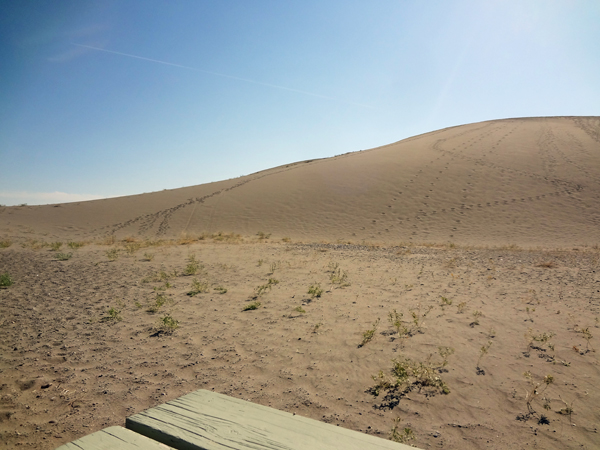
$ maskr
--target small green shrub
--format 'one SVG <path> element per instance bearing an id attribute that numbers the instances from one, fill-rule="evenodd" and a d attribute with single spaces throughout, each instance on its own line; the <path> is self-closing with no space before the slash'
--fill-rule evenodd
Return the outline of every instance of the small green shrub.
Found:
<path id="1" fill-rule="evenodd" d="M 392 441 L 404 444 L 406 444 L 410 441 L 415 439 L 415 436 L 411 428 L 405 427 L 401 432 L 399 426 L 401 418 L 395 418 L 394 425 L 391 431 L 390 438 Z"/>
<path id="2" fill-rule="evenodd" d="M 120 321 L 122 320 L 122 316 L 120 315 L 121 311 L 113 307 L 111 307 L 107 312 L 107 316 L 101 320 L 106 321 L 114 321 L 112 322 Z"/>
<path id="3" fill-rule="evenodd" d="M 442 363 L 441 368 L 445 368 L 448 363 L 448 357 L 453 354 L 454 354 L 455 350 L 454 348 L 445 346 L 439 346 L 438 348 L 438 352 L 440 356 L 442 359 Z"/>
<path id="4" fill-rule="evenodd" d="M 476 368 L 476 373 L 479 375 L 485 375 L 485 372 L 480 366 L 482 358 L 487 354 L 490 348 L 493 343 L 492 341 L 488 341 L 487 344 L 483 345 L 480 349 L 480 352 Z"/>
<path id="5" fill-rule="evenodd" d="M 185 269 L 184 271 L 184 275 L 196 275 L 199 270 L 203 269 L 204 266 L 200 265 L 198 261 L 196 260 L 195 255 L 190 255 L 188 258 L 188 264 Z"/>
<path id="6" fill-rule="evenodd" d="M 362 335 L 363 338 L 361 343 L 357 347 L 361 348 L 373 339 L 374 337 L 380 321 L 379 317 L 373 324 L 372 328 L 369 329 L 363 332 Z"/>
<path id="7" fill-rule="evenodd" d="M 259 308 L 261 306 L 261 302 L 257 301 L 255 301 L 243 306 L 245 307 L 241 310 L 244 311 L 255 310 Z"/>
<path id="8" fill-rule="evenodd" d="M 55 255 L 57 260 L 62 261 L 68 260 L 72 257 L 72 253 L 58 253 Z"/>
<path id="9" fill-rule="evenodd" d="M 145 254 L 144 252 L 144 256 L 143 260 L 148 262 L 153 260 L 154 258 L 154 254 L 152 253 L 146 252 Z"/>
<path id="10" fill-rule="evenodd" d="M 1 240 L 0 243 L 0 248 L 7 248 L 11 246 L 12 245 L 12 241 L 8 240 Z"/>
<path id="11" fill-rule="evenodd" d="M 447 298 L 443 296 L 439 296 L 441 297 L 441 305 L 442 307 L 448 305 L 448 306 L 452 305 L 452 300 Z"/>
<path id="12" fill-rule="evenodd" d="M 192 282 L 191 290 L 186 294 L 189 296 L 194 296 L 201 293 L 207 293 L 209 289 L 209 285 L 207 281 L 201 282 L 198 279 L 194 278 Z"/>
<path id="13" fill-rule="evenodd" d="M 259 240 L 265 240 L 270 238 L 271 234 L 272 233 L 266 234 L 260 230 L 257 234 Z"/>
<path id="14" fill-rule="evenodd" d="M 388 319 L 391 325 L 395 328 L 397 332 L 399 337 L 403 337 L 409 335 L 410 333 L 407 327 L 403 323 L 403 314 L 397 312 L 394 308 L 388 315 Z"/>
<path id="15" fill-rule="evenodd" d="M 160 331 L 161 331 L 166 334 L 172 334 L 178 327 L 179 329 L 179 321 L 175 319 L 171 316 L 171 315 L 167 314 L 166 315 L 162 317 L 159 321 L 160 325 Z"/>
<path id="16" fill-rule="evenodd" d="M 269 278 L 268 282 L 266 284 L 258 286 L 255 290 L 255 297 L 257 297 L 263 294 L 268 290 L 270 291 L 271 290 L 273 285 L 279 284 L 279 280 L 273 278 Z"/>
<path id="17" fill-rule="evenodd" d="M 59 241 L 51 243 L 49 245 L 52 251 L 57 251 L 61 248 L 62 244 L 62 242 L 57 242 Z"/>
<path id="18" fill-rule="evenodd" d="M 323 290 L 317 282 L 309 287 L 308 292 L 311 296 L 311 298 L 319 297 L 323 294 Z"/>
<path id="19" fill-rule="evenodd" d="M 379 396 L 382 391 L 386 391 L 388 396 L 399 398 L 409 392 L 416 388 L 420 392 L 424 390 L 427 395 L 433 395 L 437 393 L 449 394 L 450 390 L 446 384 L 438 375 L 436 368 L 428 362 L 417 362 L 407 358 L 392 360 L 393 366 L 391 372 L 391 377 L 386 375 L 383 371 L 372 377 L 376 384 L 369 389 L 370 393 L 375 396 Z"/>
<path id="20" fill-rule="evenodd" d="M 480 311 L 477 310 L 473 312 L 473 316 L 474 320 L 470 324 L 472 327 L 480 324 L 479 320 L 479 316 L 480 318 L 482 314 Z"/>
<path id="21" fill-rule="evenodd" d="M 68 247 L 74 250 L 82 247 L 86 244 L 82 241 L 71 241 L 67 243 Z"/>
<path id="22" fill-rule="evenodd" d="M 306 311 L 301 307 L 303 306 L 299 306 L 295 308 L 294 307 L 294 311 L 295 311 L 302 314 L 306 313 Z"/>
<path id="23" fill-rule="evenodd" d="M 549 385 L 553 383 L 554 379 L 552 375 L 546 375 L 541 382 L 534 382 L 531 372 L 527 371 L 523 375 L 529 381 L 531 386 L 529 390 L 526 391 L 526 403 L 528 410 L 528 415 L 535 415 L 536 412 L 533 406 L 533 402 L 548 389 Z M 541 398 L 545 400 L 545 397 Z M 544 406 L 546 403 L 544 401 Z"/>
<path id="24" fill-rule="evenodd" d="M 8 273 L 2 273 L 4 274 L 0 274 L 0 288 L 5 288 L 11 286 L 13 283 L 13 281 L 11 277 Z"/>
<path id="25" fill-rule="evenodd" d="M 416 311 L 415 310 L 411 310 L 411 315 L 417 331 L 421 332 L 422 327 L 425 320 L 427 316 L 433 308 L 434 307 L 430 305 L 425 311 L 426 312 L 421 313 L 421 305 L 419 304 Z"/>
<path id="26" fill-rule="evenodd" d="M 148 308 L 148 312 L 154 313 L 158 312 L 159 309 L 167 303 L 167 298 L 165 295 L 161 294 L 157 294 L 154 304 L 153 304 Z"/>
<path id="27" fill-rule="evenodd" d="M 119 254 L 119 250 L 116 248 L 112 248 L 108 250 L 107 249 L 106 254 L 107 258 L 111 261 L 116 261 L 114 260 L 118 259 Z"/>
<path id="28" fill-rule="evenodd" d="M 227 291 L 227 289 L 221 286 L 218 286 L 213 289 L 216 291 L 221 295 L 226 293 Z"/>
<path id="29" fill-rule="evenodd" d="M 337 269 L 333 270 L 333 271 L 330 276 L 330 282 L 333 284 L 337 284 L 341 288 L 346 287 L 351 285 L 347 282 L 348 275 L 346 271 L 342 271 L 339 267 Z"/>

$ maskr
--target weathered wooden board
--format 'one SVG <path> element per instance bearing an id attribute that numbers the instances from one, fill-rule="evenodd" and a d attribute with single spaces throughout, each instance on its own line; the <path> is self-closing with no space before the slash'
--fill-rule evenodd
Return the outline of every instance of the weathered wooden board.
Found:
<path id="1" fill-rule="evenodd" d="M 147 450 L 172 450 L 172 448 L 141 435 L 125 428 L 117 426 L 113 426 L 91 434 L 61 446 L 57 450 L 138 450 L 142 449 Z"/>
<path id="2" fill-rule="evenodd" d="M 407 450 L 412 447 L 321 422 L 209 391 L 199 390 L 130 417 L 126 421 L 127 428 L 181 450 L 213 450 L 232 449 L 245 450 L 249 449 L 292 450 L 324 450 L 328 449 L 361 450 Z"/>

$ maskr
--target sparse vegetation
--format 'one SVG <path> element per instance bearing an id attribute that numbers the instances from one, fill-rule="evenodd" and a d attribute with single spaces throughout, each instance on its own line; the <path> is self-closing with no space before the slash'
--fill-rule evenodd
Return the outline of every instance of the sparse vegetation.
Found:
<path id="1" fill-rule="evenodd" d="M 151 313 L 155 313 L 159 311 L 160 308 L 166 304 L 168 299 L 167 298 L 164 294 L 157 294 L 154 303 L 150 305 L 150 306 L 147 311 Z"/>
<path id="2" fill-rule="evenodd" d="M 278 267 L 279 267 L 280 263 L 278 262 L 272 262 L 270 265 L 270 269 L 269 274 L 273 274 Z"/>
<path id="3" fill-rule="evenodd" d="M 151 261 L 154 259 L 154 255 L 153 253 L 145 252 L 144 255 L 143 260 L 146 261 L 150 262 Z"/>
<path id="4" fill-rule="evenodd" d="M 389 401 L 401 397 L 416 388 L 420 392 L 424 391 L 428 395 L 435 395 L 436 393 L 449 394 L 450 390 L 446 383 L 438 376 L 435 367 L 431 364 L 427 362 L 419 362 L 406 358 L 392 360 L 393 366 L 391 372 L 391 376 L 386 375 L 383 371 L 372 377 L 376 384 L 368 390 L 372 395 L 379 396 L 384 390 L 387 396 L 383 399 Z"/>
<path id="5" fill-rule="evenodd" d="M 523 375 L 530 383 L 531 388 L 527 390 L 525 399 L 527 404 L 528 414 L 524 418 L 534 415 L 536 415 L 536 410 L 534 409 L 533 402 L 548 389 L 549 385 L 553 383 L 554 379 L 552 375 L 546 375 L 541 382 L 536 382 L 533 380 L 533 376 L 530 371 L 526 371 Z M 545 409 L 550 409 L 550 404 L 545 397 L 541 397 L 544 401 L 543 405 Z"/>
<path id="6" fill-rule="evenodd" d="M 529 318 L 524 320 L 532 322 L 534 321 L 531 315 L 532 312 L 535 312 L 535 308 L 526 307 L 526 312 L 528 317 Z"/>
<path id="7" fill-rule="evenodd" d="M 595 352 L 595 350 L 592 345 L 591 347 L 590 341 L 593 337 L 588 327 L 584 328 L 574 330 L 579 333 L 583 336 L 586 341 L 586 353 L 590 351 Z"/>
<path id="8" fill-rule="evenodd" d="M 466 306 L 466 302 L 462 302 L 457 305 L 457 313 L 460 314 L 464 313 Z"/>
<path id="9" fill-rule="evenodd" d="M 12 285 L 13 283 L 13 281 L 11 277 L 8 273 L 3 273 L 1 274 L 0 275 L 0 288 L 6 288 Z"/>
<path id="10" fill-rule="evenodd" d="M 443 296 L 439 296 L 441 297 L 441 304 L 442 308 L 445 306 L 451 306 L 452 304 L 452 300 L 447 298 Z"/>
<path id="11" fill-rule="evenodd" d="M 397 312 L 394 308 L 388 315 L 388 319 L 392 327 L 394 327 L 399 337 L 403 337 L 409 335 L 409 331 L 407 327 L 403 323 L 403 314 Z"/>
<path id="12" fill-rule="evenodd" d="M 347 280 L 348 276 L 347 271 L 343 271 L 339 268 L 338 268 L 331 273 L 330 278 L 330 282 L 333 284 L 337 284 L 339 288 L 343 288 L 351 285 L 350 284 Z"/>
<path id="13" fill-rule="evenodd" d="M 323 290 L 320 285 L 321 284 L 315 283 L 310 286 L 307 293 L 311 295 L 311 298 L 319 297 L 323 294 Z"/>
<path id="14" fill-rule="evenodd" d="M 278 284 L 279 280 L 273 278 L 269 278 L 268 282 L 266 284 L 258 286 L 255 290 L 255 294 L 254 298 L 256 298 L 262 295 L 267 291 L 272 289 L 272 286 Z"/>
<path id="15" fill-rule="evenodd" d="M 111 261 L 116 261 L 114 260 L 118 259 L 119 254 L 119 250 L 116 248 L 112 248 L 108 250 L 107 249 L 106 254 L 107 258 Z"/>
<path id="16" fill-rule="evenodd" d="M 302 314 L 306 313 L 306 311 L 301 307 L 303 306 L 296 306 L 298 307 L 294 308 L 294 311 L 299 313 Z"/>
<path id="17" fill-rule="evenodd" d="M 217 293 L 222 295 L 223 294 L 227 293 L 227 289 L 221 286 L 218 286 L 213 289 L 216 291 L 217 291 Z"/>
<path id="18" fill-rule="evenodd" d="M 362 333 L 362 340 L 358 347 L 361 348 L 373 339 L 374 337 L 380 321 L 379 317 L 373 324 L 372 327 Z"/>
<path id="19" fill-rule="evenodd" d="M 484 370 L 480 367 L 482 358 L 487 354 L 489 350 L 493 343 L 492 341 L 488 341 L 487 344 L 483 345 L 480 349 L 480 351 L 477 363 L 476 369 L 476 373 L 479 375 L 485 375 L 485 370 Z"/>
<path id="20" fill-rule="evenodd" d="M 165 291 L 170 288 L 173 287 L 169 281 L 167 281 L 162 285 L 153 287 L 153 290 L 158 291 Z"/>
<path id="21" fill-rule="evenodd" d="M 570 404 L 563 400 L 561 396 L 559 395 L 560 400 L 564 403 L 564 407 L 557 411 L 558 414 L 565 415 L 569 416 L 569 422 L 572 423 L 572 415 L 574 411 L 573 408 L 573 400 Z"/>
<path id="22" fill-rule="evenodd" d="M 256 301 L 246 304 L 242 310 L 243 311 L 255 310 L 259 308 L 261 306 L 261 302 L 257 301 Z"/>
<path id="23" fill-rule="evenodd" d="M 82 241 L 69 241 L 67 244 L 69 248 L 73 249 L 74 250 L 78 249 L 84 246 L 86 244 Z"/>
<path id="24" fill-rule="evenodd" d="M 530 327 L 525 335 L 525 336 L 528 341 L 528 345 L 527 350 L 529 351 L 531 349 L 538 350 L 545 353 L 546 351 L 545 345 L 548 345 L 548 347 L 553 349 L 554 345 L 549 342 L 555 335 L 553 332 L 546 332 L 535 334 Z M 553 360 L 553 357 L 550 359 Z"/>
<path id="25" fill-rule="evenodd" d="M 271 234 L 272 233 L 269 233 L 267 234 L 261 231 L 260 230 L 257 234 L 259 240 L 265 240 L 270 238 Z"/>
<path id="26" fill-rule="evenodd" d="M 73 254 L 71 253 L 58 253 L 55 255 L 57 260 L 61 261 L 70 260 Z"/>
<path id="27" fill-rule="evenodd" d="M 57 242 L 59 241 L 51 243 L 49 245 L 52 251 L 57 251 L 61 248 L 62 244 L 62 242 Z"/>
<path id="28" fill-rule="evenodd" d="M 184 271 L 184 275 L 190 276 L 191 275 L 196 275 L 199 270 L 203 269 L 204 266 L 200 265 L 200 263 L 196 260 L 195 255 L 191 254 L 188 258 L 188 263 Z"/>
<path id="29" fill-rule="evenodd" d="M 178 276 L 176 269 L 171 272 L 167 272 L 164 270 L 162 270 L 158 272 L 147 276 L 141 280 L 143 284 L 144 283 L 156 282 L 165 281 Z"/>
<path id="30" fill-rule="evenodd" d="M 391 431 L 390 438 L 392 441 L 404 444 L 406 444 L 410 441 L 415 439 L 415 436 L 411 428 L 407 427 L 401 429 L 400 424 L 401 419 L 397 417 L 394 421 L 394 425 Z"/>
<path id="31" fill-rule="evenodd" d="M 8 240 L 0 240 L 0 248 L 7 248 L 11 246 L 12 245 L 12 241 Z"/>
<path id="32" fill-rule="evenodd" d="M 209 286 L 208 282 L 204 281 L 202 282 L 195 278 L 192 281 L 192 285 L 190 291 L 186 294 L 189 296 L 194 296 L 201 293 L 207 293 L 209 290 Z"/>
<path id="33" fill-rule="evenodd" d="M 416 328 L 416 331 L 422 332 L 422 327 L 424 323 L 425 319 L 429 313 L 433 308 L 431 305 L 427 308 L 425 312 L 421 313 L 421 305 L 419 304 L 416 311 L 415 310 L 411 310 L 411 315 Z"/>
<path id="34" fill-rule="evenodd" d="M 121 315 L 121 311 L 113 307 L 111 307 L 107 312 L 107 316 L 102 319 L 104 321 L 108 321 L 115 322 L 123 320 L 122 316 Z"/>
<path id="35" fill-rule="evenodd" d="M 171 315 L 167 314 L 159 319 L 159 330 L 166 334 L 172 334 L 179 326 L 179 320 L 174 319 Z"/>
<path id="36" fill-rule="evenodd" d="M 441 369 L 445 368 L 447 366 L 448 362 L 448 357 L 454 354 L 455 350 L 454 348 L 445 346 L 439 346 L 438 348 L 438 352 L 441 358 L 442 358 Z"/>
<path id="37" fill-rule="evenodd" d="M 482 314 L 481 311 L 475 310 L 472 315 L 474 320 L 470 323 L 470 326 L 473 327 L 480 324 L 479 319 L 480 318 Z"/>

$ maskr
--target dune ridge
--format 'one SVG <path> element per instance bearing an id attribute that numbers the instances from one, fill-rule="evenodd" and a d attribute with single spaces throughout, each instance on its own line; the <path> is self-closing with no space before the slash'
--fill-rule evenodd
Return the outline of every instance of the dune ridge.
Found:
<path id="1" fill-rule="evenodd" d="M 552 117 L 495 120 L 443 129 L 377 148 L 323 159 L 294 163 L 234 179 L 185 188 L 113 199 L 49 206 L 0 209 L 0 226 L 28 226 L 57 238 L 68 235 L 89 238 L 105 235 L 173 238 L 185 234 L 225 232 L 253 235 L 259 231 L 303 241 L 319 240 L 374 241 L 389 243 L 408 241 L 488 245 L 563 246 L 592 244 L 600 239 L 600 117 Z"/>

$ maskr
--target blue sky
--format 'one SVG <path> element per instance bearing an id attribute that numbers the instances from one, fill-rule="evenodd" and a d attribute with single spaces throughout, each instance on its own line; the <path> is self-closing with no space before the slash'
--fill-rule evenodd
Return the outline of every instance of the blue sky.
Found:
<path id="1" fill-rule="evenodd" d="M 237 177 L 282 164 L 370 148 L 448 126 L 509 117 L 600 114 L 600 2 L 571 0 L 373 1 L 122 0 L 2 1 L 0 8 L 0 204 L 41 204 L 151 192 Z"/>

